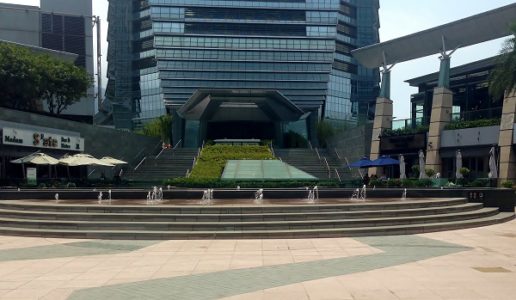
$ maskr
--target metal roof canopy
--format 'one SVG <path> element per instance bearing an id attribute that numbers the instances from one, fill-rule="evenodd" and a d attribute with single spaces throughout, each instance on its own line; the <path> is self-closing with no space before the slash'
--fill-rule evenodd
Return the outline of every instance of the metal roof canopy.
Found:
<path id="1" fill-rule="evenodd" d="M 516 3 L 509 5 L 436 27 L 381 43 L 376 44 L 357 49 L 352 51 L 352 55 L 363 65 L 368 68 L 375 68 L 403 62 L 468 46 L 499 38 L 510 35 L 510 24 L 516 20 Z"/>
<path id="2" fill-rule="evenodd" d="M 303 117 L 304 111 L 279 92 L 271 90 L 237 89 L 198 89 L 190 98 L 177 112 L 182 118 L 192 120 L 230 121 L 241 120 L 272 121 L 296 121 Z"/>

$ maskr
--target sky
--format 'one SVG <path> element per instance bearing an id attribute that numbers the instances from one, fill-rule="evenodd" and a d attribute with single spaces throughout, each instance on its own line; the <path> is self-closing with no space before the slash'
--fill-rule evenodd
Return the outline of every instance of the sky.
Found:
<path id="1" fill-rule="evenodd" d="M 515 0 L 416 0 L 380 0 L 380 35 L 381 41 L 385 41 L 430 28 L 513 3 Z M 410 95 L 417 92 L 416 88 L 411 87 L 404 81 L 406 80 L 438 71 L 439 65 L 438 54 L 428 57 L 398 64 L 393 69 L 391 75 L 391 97 L 394 102 L 394 116 L 398 119 L 410 118 Z M 452 56 L 451 63 L 453 67 L 497 55 L 505 39 L 496 40 L 460 49 Z M 105 75 L 106 69 L 105 56 L 107 52 L 106 34 L 107 30 L 107 12 L 108 4 L 107 0 L 93 0 L 93 12 L 100 17 L 103 23 L 102 51 L 104 56 L 103 71 Z M 2 2 L 39 6 L 39 0 L 0 0 Z M 104 86 L 108 83 L 104 80 Z"/>

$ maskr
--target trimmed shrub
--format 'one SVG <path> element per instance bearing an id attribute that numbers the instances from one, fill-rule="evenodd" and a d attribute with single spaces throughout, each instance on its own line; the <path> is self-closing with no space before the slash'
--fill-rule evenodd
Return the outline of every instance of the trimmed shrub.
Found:
<path id="1" fill-rule="evenodd" d="M 511 181 L 505 181 L 503 182 L 502 183 L 502 187 L 507 188 L 513 188 L 513 182 Z"/>
<path id="2" fill-rule="evenodd" d="M 500 125 L 500 119 L 477 119 L 479 120 L 465 121 L 455 121 L 450 123 L 445 126 L 445 130 L 453 130 L 471 128 L 480 127 L 495 126 Z"/>

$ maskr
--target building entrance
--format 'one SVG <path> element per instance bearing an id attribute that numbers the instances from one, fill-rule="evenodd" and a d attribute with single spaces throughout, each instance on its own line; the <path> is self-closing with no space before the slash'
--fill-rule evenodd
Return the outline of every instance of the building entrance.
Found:
<path id="1" fill-rule="evenodd" d="M 226 122 L 208 122 L 206 134 L 206 138 L 210 140 L 221 139 L 252 139 L 271 140 L 275 139 L 274 123 L 270 122 L 235 121 L 230 121 Z"/>

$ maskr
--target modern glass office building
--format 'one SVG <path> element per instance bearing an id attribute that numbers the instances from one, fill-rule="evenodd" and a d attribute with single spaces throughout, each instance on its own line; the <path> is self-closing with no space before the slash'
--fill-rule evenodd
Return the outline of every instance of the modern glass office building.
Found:
<path id="1" fill-rule="evenodd" d="M 351 49 L 379 42 L 378 0 L 149 0 L 143 1 L 109 0 L 109 61 L 107 98 L 113 103 L 115 126 L 129 128 L 166 113 L 174 114 L 174 141 L 183 140 L 187 146 L 194 146 L 204 139 L 245 137 L 246 130 L 231 130 L 248 126 L 255 138 L 278 140 L 285 131 L 294 130 L 312 140 L 315 124 L 321 118 L 338 121 L 355 122 L 360 115 L 367 115 L 376 97 L 379 78 L 378 72 L 359 67 L 350 54 Z M 259 128 L 276 128 L 259 133 Z"/>

